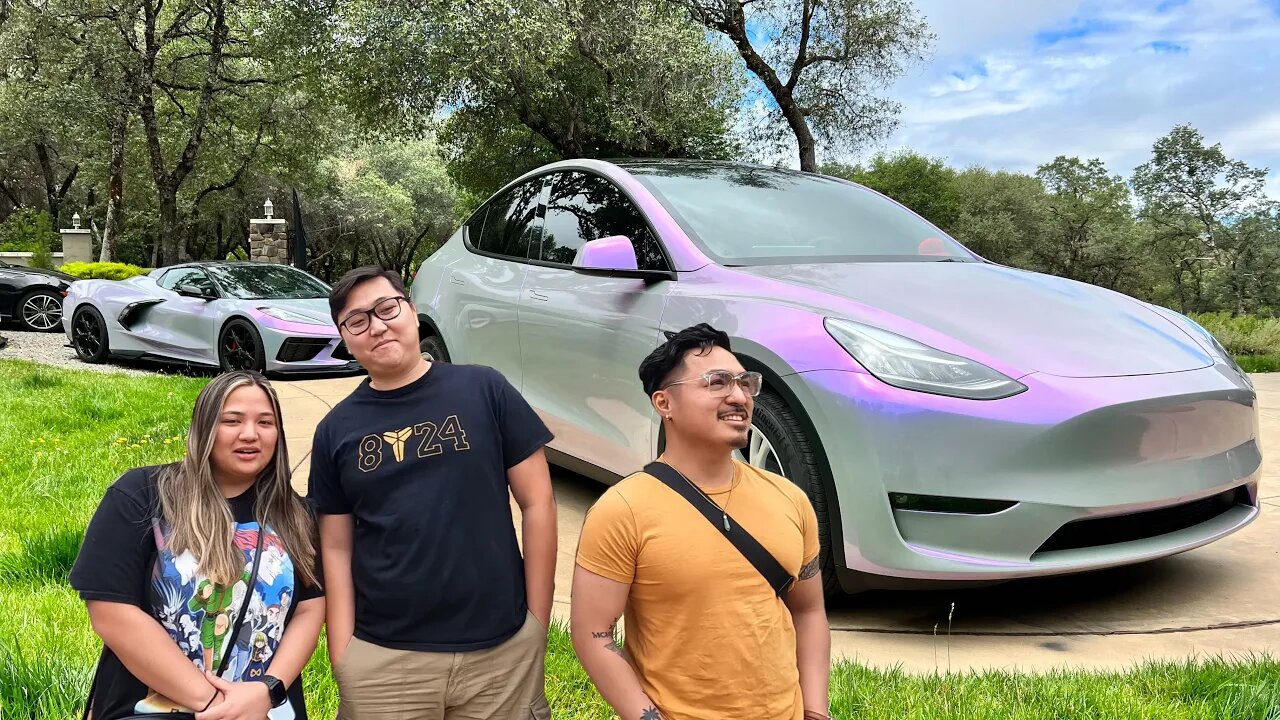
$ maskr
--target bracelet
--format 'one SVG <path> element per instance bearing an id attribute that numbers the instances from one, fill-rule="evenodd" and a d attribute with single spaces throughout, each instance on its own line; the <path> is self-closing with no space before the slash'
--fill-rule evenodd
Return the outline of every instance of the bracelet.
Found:
<path id="1" fill-rule="evenodd" d="M 221 692 L 216 689 L 214 694 L 203 709 L 199 712 L 207 711 L 208 709 L 216 699 Z"/>

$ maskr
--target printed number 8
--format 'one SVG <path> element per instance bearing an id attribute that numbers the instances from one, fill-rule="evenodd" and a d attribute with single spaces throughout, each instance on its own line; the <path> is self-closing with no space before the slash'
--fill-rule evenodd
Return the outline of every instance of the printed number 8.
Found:
<path id="1" fill-rule="evenodd" d="M 359 447 L 359 466 L 361 471 L 369 472 L 377 468 L 380 464 L 382 460 L 382 451 L 383 443 L 380 437 L 376 435 L 368 435 L 363 438 Z"/>

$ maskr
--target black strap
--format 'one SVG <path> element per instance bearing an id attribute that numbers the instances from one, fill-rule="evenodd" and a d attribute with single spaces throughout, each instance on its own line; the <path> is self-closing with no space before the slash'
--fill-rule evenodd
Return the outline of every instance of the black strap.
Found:
<path id="1" fill-rule="evenodd" d="M 256 584 L 266 529 L 265 524 L 260 522 L 252 567 L 242 605 L 232 632 L 228 637 L 227 646 L 219 666 L 217 676 L 221 677 L 227 668 L 230 657 L 248 612 Z M 105 647 L 100 656 L 91 684 L 82 715 L 81 720 L 88 720 L 100 672 L 102 660 L 105 656 Z M 183 713 L 175 716 L 187 715 Z"/>
<path id="2" fill-rule="evenodd" d="M 762 576 L 780 598 L 789 590 L 796 580 L 761 544 L 737 522 L 695 486 L 669 465 L 661 462 L 654 462 L 645 466 L 644 471 L 653 476 L 684 498 L 708 520 L 750 563 Z M 729 520 L 727 530 L 723 521 L 727 516 Z"/>

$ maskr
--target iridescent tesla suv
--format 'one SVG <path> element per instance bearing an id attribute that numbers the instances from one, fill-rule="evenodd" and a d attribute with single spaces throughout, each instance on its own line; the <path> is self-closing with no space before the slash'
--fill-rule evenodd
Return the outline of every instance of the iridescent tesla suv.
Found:
<path id="1" fill-rule="evenodd" d="M 1102 288 L 987 262 L 903 206 L 861 186 L 829 177 L 737 164 L 682 161 L 574 161 L 551 164 L 518 178 L 487 201 L 421 266 L 411 292 L 421 320 L 424 351 L 439 359 L 495 366 L 517 386 L 555 432 L 551 460 L 606 483 L 635 471 L 662 450 L 661 428 L 637 377 L 638 363 L 670 331 L 705 321 L 729 333 L 742 364 L 765 375 L 744 460 L 787 476 L 807 491 L 820 518 L 828 592 L 952 581 L 981 582 L 1076 572 L 1143 561 L 1189 550 L 1235 532 L 1256 518 L 1260 455 L 1255 397 L 1250 381 L 1213 337 L 1187 317 Z"/>

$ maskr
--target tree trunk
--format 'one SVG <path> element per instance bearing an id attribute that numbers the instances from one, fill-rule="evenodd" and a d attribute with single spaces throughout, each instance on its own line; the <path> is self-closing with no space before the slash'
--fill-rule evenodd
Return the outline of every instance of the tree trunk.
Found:
<path id="1" fill-rule="evenodd" d="M 122 105 L 121 111 L 113 123 L 111 130 L 111 143 L 109 167 L 109 177 L 107 191 L 107 208 L 99 261 L 104 262 L 112 262 L 114 257 L 114 248 L 119 232 L 123 193 L 124 169 L 128 122 L 131 112 L 127 105 Z"/>
<path id="2" fill-rule="evenodd" d="M 179 262 L 179 246 L 176 192 L 163 187 L 158 194 L 160 210 L 159 245 L 159 256 L 158 261 L 160 266 L 172 265 Z"/>
<path id="3" fill-rule="evenodd" d="M 79 172 L 79 165 L 75 163 L 59 185 L 55 173 L 55 169 L 49 155 L 48 146 L 42 142 L 37 142 L 34 147 L 41 169 L 45 186 L 48 210 L 55 230 L 60 229 L 59 219 L 61 203 L 69 191 Z"/>

